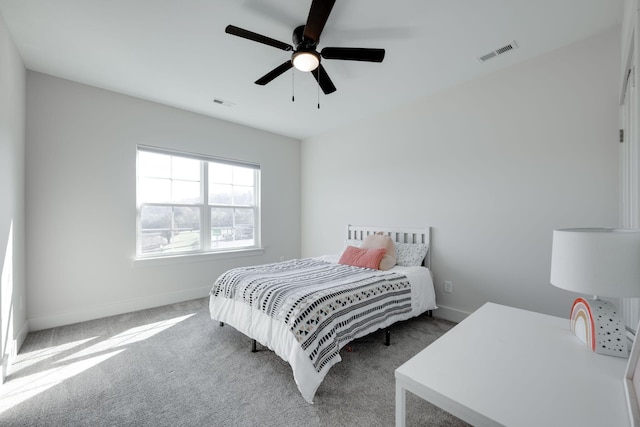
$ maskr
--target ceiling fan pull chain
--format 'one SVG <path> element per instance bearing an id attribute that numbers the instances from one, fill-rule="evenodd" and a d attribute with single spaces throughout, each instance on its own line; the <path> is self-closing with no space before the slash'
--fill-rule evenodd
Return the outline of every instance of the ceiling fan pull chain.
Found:
<path id="1" fill-rule="evenodd" d="M 318 99 L 317 109 L 320 109 L 319 95 L 320 89 L 320 76 L 319 69 L 320 67 L 318 66 L 316 70 L 317 70 L 317 74 L 318 76 L 317 81 L 318 79 L 317 92 L 317 101 Z"/>
<path id="2" fill-rule="evenodd" d="M 292 70 L 292 102 L 296 101 L 295 100 L 294 85 L 294 80 L 295 70 Z"/>

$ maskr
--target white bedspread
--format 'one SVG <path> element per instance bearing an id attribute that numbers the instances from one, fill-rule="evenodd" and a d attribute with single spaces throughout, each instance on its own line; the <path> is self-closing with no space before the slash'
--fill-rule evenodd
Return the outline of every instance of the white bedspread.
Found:
<path id="1" fill-rule="evenodd" d="M 330 368 L 341 360 L 339 354 L 318 369 L 314 365 L 296 337 L 285 323 L 252 306 L 241 299 L 234 299 L 211 295 L 210 302 L 210 313 L 212 319 L 226 323 L 269 348 L 291 365 L 295 381 L 302 395 L 307 402 L 312 403 L 316 391 Z M 424 267 L 406 267 L 396 266 L 391 270 L 404 275 L 409 280 L 411 289 L 411 310 L 386 320 L 371 327 L 362 328 L 353 338 L 365 336 L 379 329 L 384 328 L 399 320 L 404 320 L 418 315 L 428 310 L 437 308 L 435 302 L 435 295 L 432 278 L 429 270 Z M 317 258 L 329 262 L 334 262 L 338 259 L 333 256 L 326 256 Z M 340 343 L 341 346 L 347 343 Z"/>

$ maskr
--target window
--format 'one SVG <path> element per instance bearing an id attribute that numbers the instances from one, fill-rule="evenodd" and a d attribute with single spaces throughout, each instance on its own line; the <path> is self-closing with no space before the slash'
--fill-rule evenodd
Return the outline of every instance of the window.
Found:
<path id="1" fill-rule="evenodd" d="M 259 188 L 260 170 L 259 165 L 186 153 L 173 152 L 139 145 L 137 155 L 137 256 L 151 256 L 226 251 L 259 247 Z"/>

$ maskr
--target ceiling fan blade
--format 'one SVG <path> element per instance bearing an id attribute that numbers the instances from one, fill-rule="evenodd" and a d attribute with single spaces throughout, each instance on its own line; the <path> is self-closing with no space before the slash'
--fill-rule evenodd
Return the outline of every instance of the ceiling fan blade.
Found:
<path id="1" fill-rule="evenodd" d="M 317 69 L 310 72 L 314 77 L 323 91 L 325 95 L 327 95 L 336 91 L 336 87 L 335 87 L 323 66 L 320 64 Z"/>
<path id="2" fill-rule="evenodd" d="M 254 41 L 277 48 L 283 50 L 290 51 L 294 50 L 292 46 L 288 44 L 254 32 L 237 27 L 232 25 L 228 25 L 225 29 L 226 33 Z"/>
<path id="3" fill-rule="evenodd" d="M 261 85 L 265 85 L 288 70 L 293 67 L 292 61 L 288 60 L 282 64 L 255 81 L 255 84 Z"/>
<path id="4" fill-rule="evenodd" d="M 385 55 L 385 49 L 359 48 L 326 47 L 324 47 L 321 52 L 321 56 L 326 59 L 328 59 L 362 61 L 373 62 L 382 62 Z"/>
<path id="5" fill-rule="evenodd" d="M 313 0 L 311 6 L 303 34 L 304 37 L 318 43 L 320 36 L 334 5 L 336 0 Z"/>

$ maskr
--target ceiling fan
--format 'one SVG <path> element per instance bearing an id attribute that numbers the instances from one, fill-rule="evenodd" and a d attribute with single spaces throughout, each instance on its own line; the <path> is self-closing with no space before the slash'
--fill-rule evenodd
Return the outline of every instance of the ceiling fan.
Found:
<path id="1" fill-rule="evenodd" d="M 295 28 L 292 36 L 293 46 L 263 35 L 231 25 L 226 26 L 226 33 L 268 45 L 286 51 L 292 51 L 292 57 L 254 82 L 259 85 L 265 85 L 293 67 L 301 71 L 310 72 L 314 77 L 325 94 L 330 94 L 337 90 L 321 63 L 321 59 L 362 61 L 371 62 L 382 62 L 385 54 L 385 49 L 338 47 L 325 47 L 319 53 L 316 49 L 323 29 L 327 21 L 336 0 L 312 0 L 310 9 L 306 24 Z"/>

